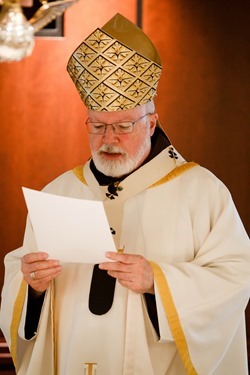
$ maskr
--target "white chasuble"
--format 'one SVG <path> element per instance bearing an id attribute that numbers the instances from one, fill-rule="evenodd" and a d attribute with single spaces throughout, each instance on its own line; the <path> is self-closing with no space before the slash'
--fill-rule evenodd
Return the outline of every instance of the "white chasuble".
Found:
<path id="1" fill-rule="evenodd" d="M 130 175 L 118 184 L 117 194 L 112 200 L 105 186 L 99 186 L 87 162 L 83 168 L 79 167 L 62 175 L 48 185 L 44 190 L 50 193 L 77 198 L 103 201 L 117 249 L 122 247 L 126 253 L 142 255 L 151 262 L 154 274 L 156 305 L 160 336 L 156 332 L 149 318 L 144 296 L 131 292 L 116 282 L 112 307 L 105 315 L 94 315 L 89 309 L 88 301 L 93 269 L 93 265 L 63 263 L 63 271 L 46 293 L 45 299 L 37 331 L 31 340 L 24 340 L 24 330 L 27 286 L 23 283 L 20 268 L 20 257 L 25 253 L 37 250 L 32 229 L 28 221 L 23 247 L 7 255 L 5 261 L 9 273 L 3 291 L 3 305 L 0 317 L 1 327 L 11 348 L 18 375 L 81 375 L 91 371 L 97 375 L 236 375 L 247 375 L 246 347 L 244 317 L 244 310 L 249 298 L 250 272 L 250 259 L 249 242 L 228 190 L 212 173 L 193 163 L 188 163 L 170 146 L 149 162 Z"/>

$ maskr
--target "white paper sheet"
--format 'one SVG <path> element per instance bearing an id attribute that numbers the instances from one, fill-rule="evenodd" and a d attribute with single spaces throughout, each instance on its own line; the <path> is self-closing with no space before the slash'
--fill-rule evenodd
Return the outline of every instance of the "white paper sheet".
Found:
<path id="1" fill-rule="evenodd" d="M 59 196 L 26 188 L 22 188 L 29 213 L 39 251 L 47 252 L 51 258 L 66 262 L 75 262 L 96 264 L 108 260 L 105 256 L 106 251 L 116 251 L 116 250 L 102 201 L 93 201 Z"/>

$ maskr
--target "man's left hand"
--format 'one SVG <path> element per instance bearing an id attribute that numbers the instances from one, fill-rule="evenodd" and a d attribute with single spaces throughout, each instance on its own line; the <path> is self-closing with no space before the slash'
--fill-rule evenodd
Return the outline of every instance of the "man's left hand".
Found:
<path id="1" fill-rule="evenodd" d="M 112 260 L 115 262 L 106 262 L 99 264 L 99 268 L 103 270 L 107 270 L 108 274 L 113 277 L 117 279 L 121 285 L 129 289 L 134 292 L 143 294 L 144 293 L 149 293 L 154 294 L 154 279 L 153 272 L 152 268 L 150 264 L 144 257 L 140 255 L 119 253 L 111 252 L 107 252 L 106 255 L 107 258 Z"/>

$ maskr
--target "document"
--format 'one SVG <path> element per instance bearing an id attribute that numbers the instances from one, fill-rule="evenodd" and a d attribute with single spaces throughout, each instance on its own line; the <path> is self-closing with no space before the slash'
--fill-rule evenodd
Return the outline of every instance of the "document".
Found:
<path id="1" fill-rule="evenodd" d="M 48 253 L 50 258 L 59 260 L 65 262 L 89 263 L 94 264 L 109 261 L 105 256 L 106 251 L 117 251 L 112 236 L 102 201 L 92 201 L 60 196 L 47 193 L 26 188 L 22 188 L 36 240 L 38 251 L 43 251 Z"/>

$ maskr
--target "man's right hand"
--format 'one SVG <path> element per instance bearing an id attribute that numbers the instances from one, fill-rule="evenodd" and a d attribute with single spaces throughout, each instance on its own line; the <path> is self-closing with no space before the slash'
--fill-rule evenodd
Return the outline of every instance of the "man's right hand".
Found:
<path id="1" fill-rule="evenodd" d="M 42 252 L 33 252 L 25 255 L 21 258 L 21 270 L 26 281 L 31 287 L 35 291 L 39 294 L 42 293 L 49 287 L 51 280 L 58 276 L 62 272 L 62 267 L 58 260 L 48 259 L 49 254 Z"/>

